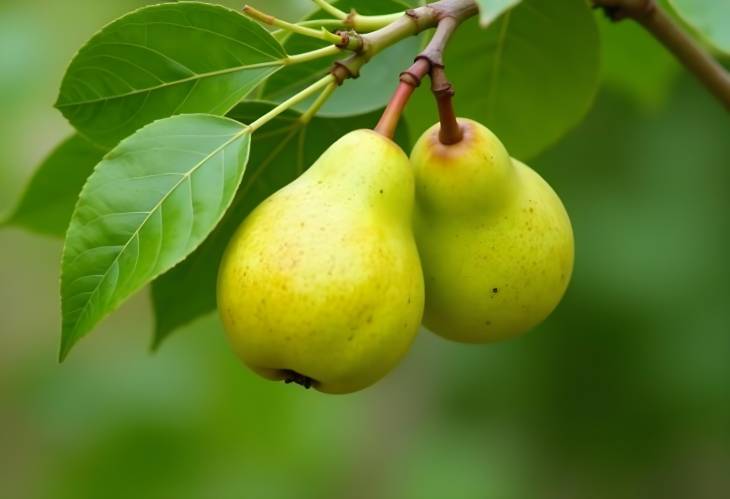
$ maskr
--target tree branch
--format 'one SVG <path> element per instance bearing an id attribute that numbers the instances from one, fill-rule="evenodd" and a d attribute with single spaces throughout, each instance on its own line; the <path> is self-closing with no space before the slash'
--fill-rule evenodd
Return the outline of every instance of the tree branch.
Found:
<path id="1" fill-rule="evenodd" d="M 460 142 L 463 135 L 454 112 L 452 100 L 454 93 L 452 85 L 446 78 L 444 71 L 443 53 L 450 38 L 460 23 L 477 12 L 476 3 L 446 0 L 427 6 L 435 9 L 433 13 L 436 24 L 436 32 L 426 47 L 416 58 L 414 64 L 400 75 L 400 82 L 391 100 L 375 128 L 377 132 L 392 138 L 402 112 L 415 89 L 419 86 L 422 79 L 428 73 L 431 77 L 431 88 L 437 103 L 441 126 L 439 138 L 443 144 L 454 144 Z M 413 12 L 409 15 L 418 17 L 418 12 Z"/>
<path id="2" fill-rule="evenodd" d="M 706 88 L 724 105 L 726 109 L 730 111 L 730 73 L 720 64 L 666 13 L 666 11 L 653 0 L 592 0 L 595 6 L 603 8 L 607 15 L 615 22 L 629 17 L 639 23 L 669 50 L 673 53 L 678 60 L 703 83 Z"/>

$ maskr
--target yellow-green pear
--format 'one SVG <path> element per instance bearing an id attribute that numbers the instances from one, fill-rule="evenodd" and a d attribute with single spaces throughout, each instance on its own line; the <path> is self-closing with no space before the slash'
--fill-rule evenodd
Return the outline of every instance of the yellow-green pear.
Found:
<path id="1" fill-rule="evenodd" d="M 418 330 L 424 307 L 423 277 L 412 230 L 414 195 L 413 171 L 407 156 L 395 143 L 371 130 L 356 130 L 337 140 L 303 175 L 268 198 L 249 214 L 232 238 L 221 263 L 218 280 L 218 308 L 225 330 L 236 353 L 252 370 L 268 379 L 294 381 L 327 393 L 348 393 L 367 387 L 388 373 L 406 353 Z"/>
<path id="2" fill-rule="evenodd" d="M 563 205 L 553 190 L 533 169 L 510 157 L 500 140 L 482 124 L 466 119 L 458 119 L 464 138 L 453 146 L 439 143 L 439 124 L 426 131 L 414 146 L 411 157 L 416 179 L 416 208 L 414 218 L 414 229 L 422 263 L 426 288 L 424 326 L 443 337 L 463 342 L 482 343 L 505 339 L 524 333 L 545 319 L 559 303 L 571 277 L 574 255 L 574 245 L 571 224 Z"/>

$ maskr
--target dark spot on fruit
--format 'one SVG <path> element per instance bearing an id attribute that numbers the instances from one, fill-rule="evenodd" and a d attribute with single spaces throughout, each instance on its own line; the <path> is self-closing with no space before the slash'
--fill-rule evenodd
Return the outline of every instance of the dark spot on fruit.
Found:
<path id="1" fill-rule="evenodd" d="M 383 192 L 383 189 L 380 189 L 379 193 L 380 191 L 380 194 L 383 194 L 384 190 Z"/>
<path id="2" fill-rule="evenodd" d="M 497 293 L 499 292 L 499 289 L 495 287 L 496 288 L 492 288 L 492 293 L 496 294 Z"/>
<path id="3" fill-rule="evenodd" d="M 354 337 L 354 335 L 350 335 L 347 339 L 348 342 L 352 341 Z"/>

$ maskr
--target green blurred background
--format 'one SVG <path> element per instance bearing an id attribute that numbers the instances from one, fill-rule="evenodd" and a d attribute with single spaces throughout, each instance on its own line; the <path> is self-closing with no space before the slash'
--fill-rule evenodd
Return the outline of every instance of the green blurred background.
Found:
<path id="1" fill-rule="evenodd" d="M 573 282 L 563 302 L 545 324 L 519 340 L 483 347 L 452 344 L 423 331 L 405 362 L 380 384 L 357 394 L 335 397 L 261 380 L 240 366 L 227 346 L 215 316 L 201 320 L 172 336 L 157 354 L 148 354 L 153 319 L 146 292 L 132 300 L 79 345 L 65 365 L 56 364 L 59 335 L 58 267 L 62 243 L 16 230 L 0 231 L 0 495 L 6 498 L 401 498 L 730 498 L 730 116 L 634 24 L 611 25 L 597 15 L 603 37 L 603 82 L 594 107 L 584 122 L 551 150 L 531 162 L 559 192 L 573 218 L 578 257 Z M 11 208 L 39 160 L 71 130 L 52 105 L 65 67 L 77 48 L 104 23 L 144 3 L 136 0 L 1 1 L 0 15 L 0 213 Z M 300 0 L 293 7 L 281 1 L 260 1 L 267 9 L 293 19 L 310 5 Z"/>

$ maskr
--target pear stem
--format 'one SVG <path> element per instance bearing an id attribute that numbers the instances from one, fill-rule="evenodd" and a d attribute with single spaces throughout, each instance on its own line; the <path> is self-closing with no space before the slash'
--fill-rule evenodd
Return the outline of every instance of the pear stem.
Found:
<path id="1" fill-rule="evenodd" d="M 417 57 L 413 65 L 400 75 L 400 82 L 391 100 L 374 130 L 382 135 L 392 138 L 401 115 L 410 97 L 425 75 L 429 74 L 432 82 L 431 89 L 436 101 L 439 113 L 441 126 L 439 137 L 440 142 L 447 145 L 455 144 L 461 141 L 463 137 L 462 131 L 456 119 L 452 101 L 454 91 L 444 72 L 443 53 L 448 42 L 459 24 L 467 17 L 474 14 L 467 10 L 466 17 L 459 17 L 455 15 L 437 15 L 437 23 L 434 35 L 426 47 Z"/>
<path id="2" fill-rule="evenodd" d="M 666 47 L 726 108 L 730 111 L 730 73 L 668 15 L 666 11 L 654 0 L 593 0 L 593 6 L 602 8 L 609 18 L 615 21 L 630 18 L 637 22 Z"/>
<path id="3" fill-rule="evenodd" d="M 430 62 L 424 58 L 417 58 L 413 65 L 407 70 L 400 75 L 400 82 L 374 130 L 384 136 L 392 139 L 403 111 L 413 92 L 420 84 L 421 80 L 428 72 L 430 68 Z"/>
<path id="4" fill-rule="evenodd" d="M 440 120 L 439 141 L 445 145 L 452 145 L 462 141 L 463 133 L 456 119 L 452 98 L 455 93 L 452 85 L 446 77 L 444 67 L 443 54 L 447 44 L 460 22 L 455 17 L 447 17 L 439 22 L 433 37 L 425 49 L 419 56 L 426 59 L 432 64 L 430 73 L 431 81 L 431 90 L 436 100 Z"/>
<path id="5" fill-rule="evenodd" d="M 431 72 L 431 89 L 437 103 L 440 121 L 439 140 L 443 145 L 452 145 L 461 141 L 463 137 L 463 131 L 457 121 L 453 105 L 452 98 L 454 94 L 453 86 L 446 78 L 443 66 L 433 66 Z"/>
<path id="6" fill-rule="evenodd" d="M 388 138 L 393 138 L 401 115 L 409 99 L 415 88 L 408 83 L 400 82 L 396 89 L 380 119 L 374 129 L 374 131 Z"/>

